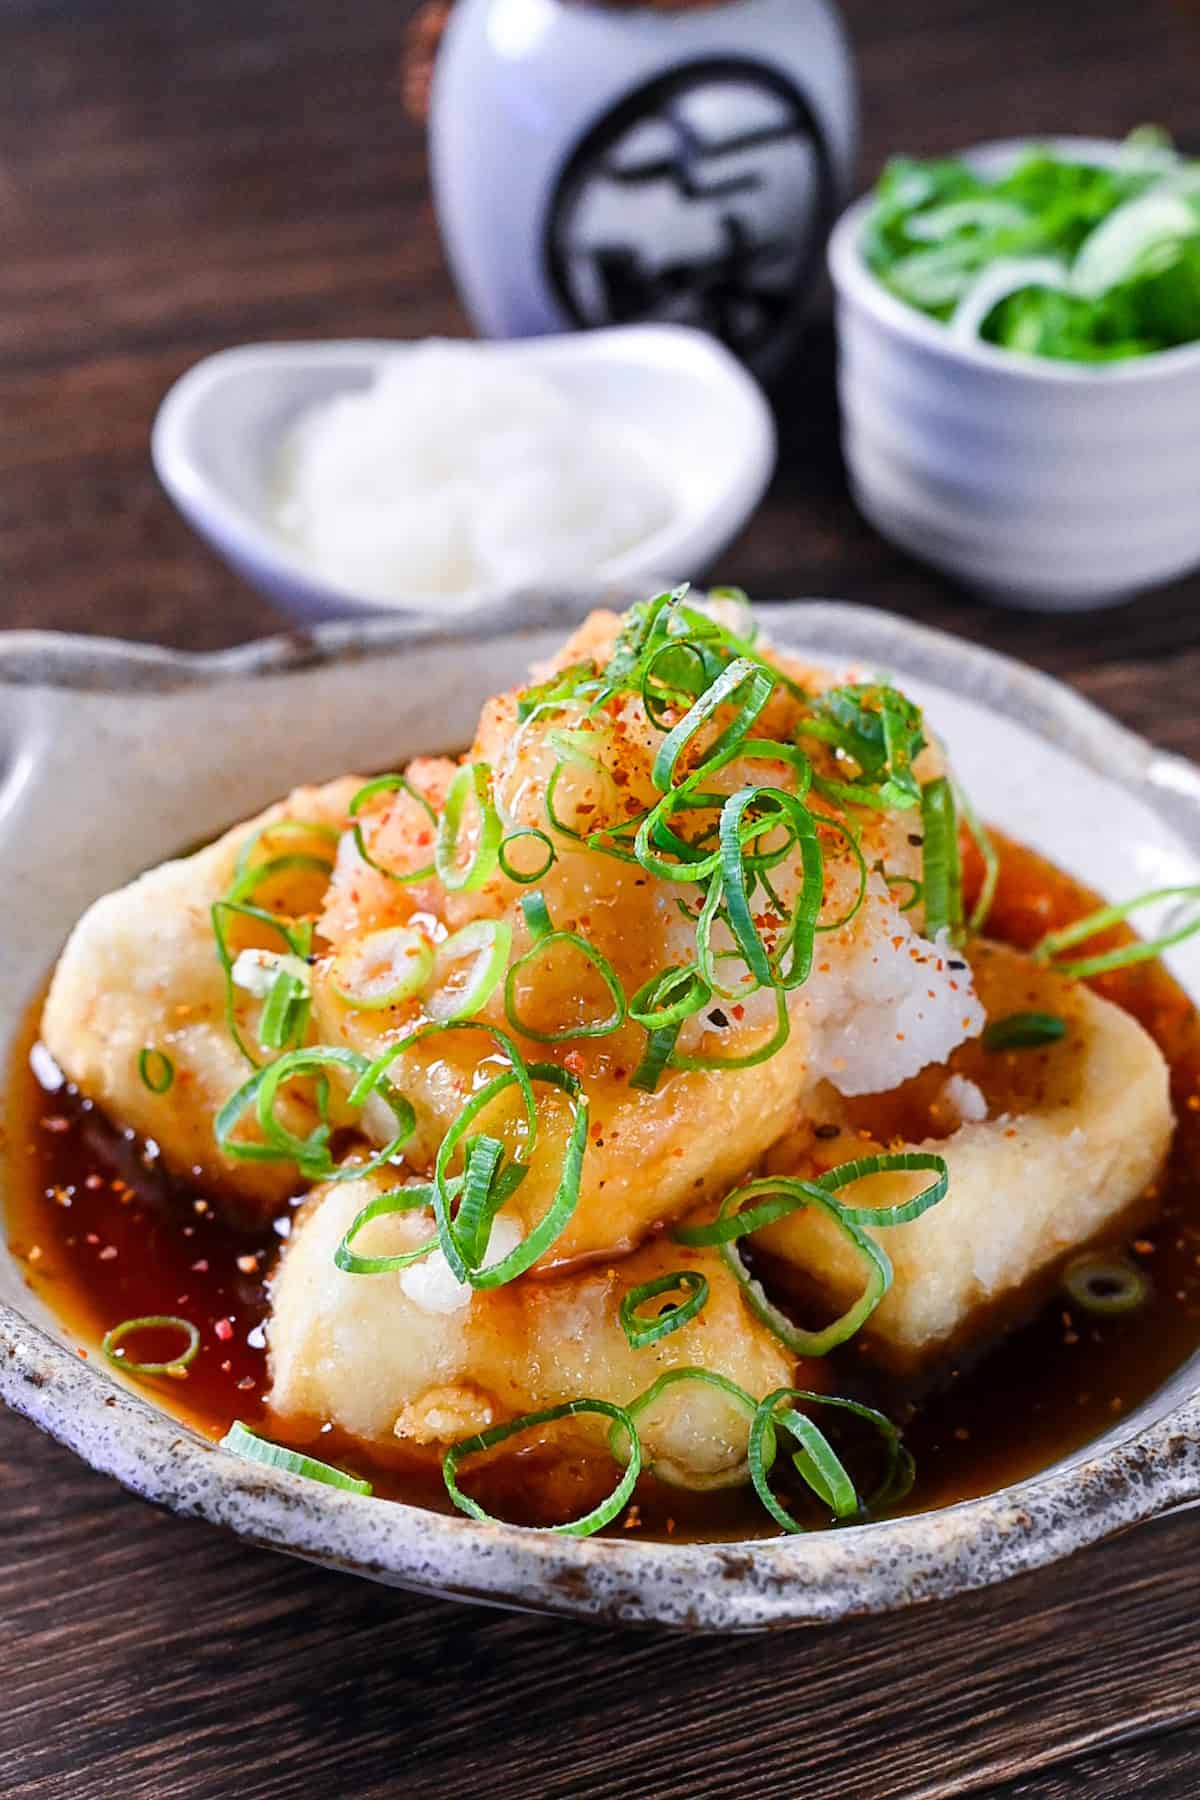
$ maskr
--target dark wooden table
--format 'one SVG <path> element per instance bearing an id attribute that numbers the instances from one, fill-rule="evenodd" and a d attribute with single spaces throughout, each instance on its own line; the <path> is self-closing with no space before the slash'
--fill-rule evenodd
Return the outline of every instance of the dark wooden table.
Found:
<path id="1" fill-rule="evenodd" d="M 980 1794 L 1056 1800 L 1200 1792 L 1200 1697 L 1195 1643 L 1200 1527 L 1191 1515 L 1161 1522 L 1046 1574 L 906 1617 L 766 1640 L 682 1642 L 488 1613 L 386 1592 L 261 1553 L 140 1504 L 10 1415 L 0 1418 L 0 1791 L 11 1800 L 134 1800 L 487 1793 L 497 1800 L 804 1794 L 811 1800 Z M 410 0 L 204 0 L 6 0 L 0 12 L 0 624 L 107 633 L 212 648 L 278 628 L 282 621 L 195 542 L 156 487 L 147 455 L 148 426 L 165 387 L 199 355 L 247 338 L 455 333 L 466 329 L 439 255 L 419 135 L 400 112 L 401 41 Z M 891 148 L 939 151 L 976 138 L 1058 128 L 1112 134 L 1150 118 L 1200 152 L 1200 9 L 1195 0 L 1095 0 L 1086 9 L 1039 0 L 851 0 L 865 99 L 864 179 Z M 831 337 L 817 325 L 803 368 L 780 399 L 784 458 L 769 500 L 718 571 L 762 596 L 825 594 L 870 601 L 990 643 L 1052 669 L 1165 746 L 1200 756 L 1200 577 L 1086 620 L 1027 617 L 982 606 L 882 544 L 852 512 L 836 452 Z"/>

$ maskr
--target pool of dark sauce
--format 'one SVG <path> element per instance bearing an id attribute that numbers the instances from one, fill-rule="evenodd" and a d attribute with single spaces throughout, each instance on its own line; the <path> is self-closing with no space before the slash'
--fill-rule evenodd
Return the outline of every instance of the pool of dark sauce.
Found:
<path id="1" fill-rule="evenodd" d="M 171 1313 L 191 1319 L 201 1332 L 201 1349 L 183 1377 L 149 1380 L 155 1399 L 215 1439 L 236 1419 L 282 1441 L 263 1400 L 269 1384 L 263 1329 L 267 1308 L 265 1280 L 292 1222 L 287 1210 L 267 1227 L 241 1231 L 218 1213 L 208 1196 L 166 1176 L 154 1145 L 117 1130 L 69 1088 L 49 1089 L 37 1079 L 36 1029 L 40 1005 L 32 1010 L 12 1063 L 6 1151 L 12 1168 L 6 1221 L 9 1240 L 33 1287 L 71 1331 L 82 1357 L 96 1358 L 104 1331 L 130 1317 Z M 830 1359 L 831 1390 L 875 1401 L 903 1422 L 917 1470 L 916 1485 L 899 1510 L 920 1512 L 982 1494 L 1032 1474 L 1099 1436 L 1156 1390 L 1200 1344 L 1200 1026 L 1190 1000 L 1159 965 L 1147 964 L 1097 979 L 1096 990 L 1134 1014 L 1156 1040 L 1170 1064 L 1178 1128 L 1172 1159 L 1160 1182 L 1158 1217 L 1125 1247 L 1150 1279 L 1150 1298 L 1137 1313 L 1101 1321 L 1080 1313 L 1057 1292 L 1031 1320 L 967 1366 L 948 1366 L 917 1402 L 875 1383 L 853 1345 Z M 1026 949 L 1054 928 L 1095 909 L 1097 896 L 1031 852 L 1001 839 L 1001 879 L 987 934 Z M 612 1529 L 685 1537 L 761 1536 L 773 1529 L 749 1488 L 691 1496 L 649 1481 L 642 1484 L 633 1516 Z M 372 1479 L 377 1494 L 448 1510 L 439 1472 L 381 1466 L 330 1431 L 296 1446 Z M 540 1451 L 497 1461 L 475 1493 L 503 1516 L 538 1524 L 553 1521 L 529 1514 L 524 1494 Z M 582 1469 L 557 1489 L 565 1508 L 581 1510 L 600 1496 Z M 177 1344 L 141 1338 L 137 1355 L 170 1354 Z M 967 854 L 967 887 L 977 887 L 981 871 Z M 1122 929 L 1095 943 L 1104 947 L 1130 935 Z"/>

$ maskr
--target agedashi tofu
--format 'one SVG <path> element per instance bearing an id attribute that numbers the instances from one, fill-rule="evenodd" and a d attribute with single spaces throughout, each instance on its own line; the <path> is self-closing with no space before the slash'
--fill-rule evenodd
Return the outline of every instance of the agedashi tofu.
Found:
<path id="1" fill-rule="evenodd" d="M 1173 1128 L 1167 1064 L 1153 1041 L 1134 1019 L 1081 984 L 1068 981 L 1012 949 L 980 941 L 969 952 L 975 988 L 992 1022 L 1027 1012 L 1061 1017 L 1066 1035 L 1043 1046 L 991 1052 L 978 1040 L 960 1048 L 941 1071 L 927 1071 L 904 1091 L 862 1099 L 852 1114 L 830 1094 L 818 1138 L 810 1120 L 771 1153 L 772 1171 L 804 1174 L 880 1149 L 926 1149 L 942 1155 L 950 1172 L 947 1196 L 919 1218 L 899 1225 L 869 1228 L 892 1260 L 894 1280 L 863 1335 L 881 1359 L 899 1370 L 910 1369 L 994 1331 L 1018 1308 L 1021 1295 L 1080 1245 L 1136 1222 L 1154 1203 L 1148 1192 L 1167 1159 Z M 815 1211 L 805 1208 L 761 1233 L 763 1248 L 803 1272 L 832 1307 L 847 1307 L 863 1286 L 862 1257 L 840 1232 Z M 848 1203 L 876 1209 L 911 1197 L 929 1177 L 895 1172 L 866 1178 L 840 1196 Z M 906 1138 L 902 1127 L 921 1117 L 934 1129 Z"/>

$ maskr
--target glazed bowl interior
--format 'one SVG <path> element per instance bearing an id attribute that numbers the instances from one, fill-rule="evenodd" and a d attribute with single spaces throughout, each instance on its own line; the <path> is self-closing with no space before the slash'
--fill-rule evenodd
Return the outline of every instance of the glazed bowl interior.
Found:
<path id="1" fill-rule="evenodd" d="M 878 1611 L 1000 1579 L 1200 1495 L 1200 1375 L 1192 1363 L 1099 1442 L 1019 1487 L 933 1513 L 797 1538 L 730 1545 L 641 1543 L 627 1537 L 579 1541 L 376 1502 L 237 1461 L 77 1352 L 77 1345 L 26 1287 L 19 1264 L 0 1247 L 0 1396 L 134 1490 L 265 1543 L 384 1581 L 504 1605 L 702 1629 L 748 1629 Z M 71 925 L 90 900 L 150 864 L 256 810 L 292 785 L 355 769 L 368 772 L 470 741 L 480 701 L 555 647 L 586 596 L 532 606 L 522 626 L 432 628 L 394 620 L 328 628 L 300 646 L 286 639 L 207 659 L 38 635 L 0 639 L 0 842 L 23 877 L 0 891 L 0 1029 L 7 1047 Z M 817 602 L 769 609 L 770 635 L 826 664 L 886 671 L 924 703 L 986 818 L 1117 898 L 1200 876 L 1200 772 L 1162 756 L 1053 682 L 985 651 L 862 608 Z M 1200 941 L 1173 951 L 1170 966 L 1192 993 L 1200 995 Z"/>

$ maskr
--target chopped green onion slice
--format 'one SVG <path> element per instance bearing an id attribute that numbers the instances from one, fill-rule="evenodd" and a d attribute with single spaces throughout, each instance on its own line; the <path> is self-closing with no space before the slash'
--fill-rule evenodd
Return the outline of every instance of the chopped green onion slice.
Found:
<path id="1" fill-rule="evenodd" d="M 222 898 L 234 906 L 246 901 L 268 880 L 285 873 L 301 872 L 321 875 L 326 878 L 333 873 L 333 864 L 331 860 L 304 853 L 293 853 L 271 859 L 262 863 L 248 866 L 235 876 Z"/>
<path id="2" fill-rule="evenodd" d="M 861 779 L 846 781 L 814 776 L 814 787 L 831 800 L 880 810 L 903 809 L 916 805 L 921 795 L 913 767 L 926 742 L 920 708 L 887 683 L 845 685 L 825 690 L 812 703 L 812 714 L 799 725 L 799 734 L 826 743 L 842 756 L 849 758 L 861 773 Z"/>
<path id="3" fill-rule="evenodd" d="M 259 1060 L 243 1039 L 237 1020 L 234 972 L 240 954 L 230 949 L 228 938 L 229 923 L 236 919 L 245 919 L 257 928 L 263 928 L 277 935 L 286 947 L 286 952 L 306 964 L 312 946 L 312 925 L 306 921 L 289 923 L 264 909 L 246 902 L 223 898 L 212 905 L 210 914 L 217 955 L 223 971 L 226 1028 L 235 1044 L 247 1062 L 258 1068 Z"/>
<path id="4" fill-rule="evenodd" d="M 357 1275 L 366 1275 L 386 1273 L 408 1266 L 426 1256 L 439 1243 L 436 1232 L 420 1245 L 408 1251 L 388 1256 L 363 1256 L 353 1250 L 353 1243 L 361 1231 L 376 1218 L 397 1213 L 405 1213 L 432 1206 L 433 1184 L 422 1183 L 380 1194 L 360 1210 L 340 1242 L 334 1256 L 335 1265 L 344 1272 Z"/>
<path id="5" fill-rule="evenodd" d="M 406 1045 L 393 1047 L 388 1059 L 373 1064 L 357 1052 L 343 1047 L 316 1046 L 290 1051 L 254 1075 L 224 1103 L 213 1126 L 218 1147 L 226 1155 L 241 1161 L 294 1161 L 301 1173 L 311 1180 L 339 1181 L 361 1178 L 393 1160 L 416 1126 L 412 1105 L 386 1080 L 385 1072 L 391 1057 Z M 341 1071 L 355 1079 L 347 1103 L 350 1110 L 361 1108 L 370 1093 L 375 1092 L 392 1113 L 397 1131 L 389 1143 L 365 1164 L 337 1166 L 328 1148 L 332 1132 L 328 1119 L 328 1071 Z M 319 1121 L 307 1138 L 298 1138 L 275 1117 L 274 1108 L 281 1085 L 301 1077 L 315 1077 Z M 260 1128 L 262 1142 L 235 1140 L 232 1133 L 252 1106 Z"/>
<path id="6" fill-rule="evenodd" d="M 1145 906 L 1171 900 L 1200 901 L 1200 885 L 1186 884 L 1152 890 L 1122 904 L 1104 907 L 1082 919 L 1048 934 L 1032 951 L 1036 960 L 1047 962 L 1060 973 L 1076 979 L 1085 979 L 1155 959 L 1167 949 L 1190 938 L 1200 931 L 1200 911 L 1183 925 L 1169 929 L 1151 941 L 1139 940 L 1107 952 L 1079 960 L 1061 960 L 1060 953 L 1124 922 L 1131 914 Z"/>
<path id="7" fill-rule="evenodd" d="M 1098 1317 L 1115 1317 L 1135 1311 L 1143 1305 L 1149 1295 L 1149 1282 L 1140 1269 L 1126 1257 L 1087 1253 L 1072 1261 L 1064 1271 L 1063 1282 L 1066 1293 L 1083 1311 Z"/>
<path id="8" fill-rule="evenodd" d="M 934 941 L 944 930 L 955 936 L 960 932 L 963 922 L 962 882 L 954 794 L 949 778 L 943 776 L 927 783 L 921 791 L 922 829 L 924 840 L 924 873 L 925 935 Z"/>
<path id="9" fill-rule="evenodd" d="M 521 885 L 536 883 L 546 875 L 556 859 L 556 850 L 548 834 L 537 827 L 527 827 L 514 830 L 503 839 L 498 848 L 498 865 L 507 878 Z M 544 847 L 545 859 L 541 865 L 531 870 L 521 870 L 512 861 L 512 848 L 523 840 L 532 840 Z"/>
<path id="10" fill-rule="evenodd" d="M 680 1031 L 680 1023 L 672 1023 L 649 1033 L 643 1053 L 629 1080 L 630 1087 L 636 1090 L 651 1093 L 655 1092 L 664 1071 L 669 1065 Z"/>
<path id="11" fill-rule="evenodd" d="M 731 662 L 695 702 L 659 747 L 652 768 L 652 781 L 662 793 L 673 787 L 676 768 L 683 753 L 701 728 L 723 704 L 730 703 L 743 688 L 744 695 L 733 720 L 709 746 L 705 760 L 710 761 L 743 740 L 767 704 L 777 683 L 775 674 L 765 666 L 743 657 Z"/>
<path id="12" fill-rule="evenodd" d="M 373 1491 L 371 1483 L 347 1474 L 343 1471 L 311 1457 L 288 1449 L 257 1436 L 237 1420 L 220 1442 L 220 1447 L 251 1461 L 299 1475 L 326 1485 L 368 1497 Z"/>
<path id="13" fill-rule="evenodd" d="M 701 1273 L 682 1269 L 629 1289 L 619 1304 L 619 1320 L 630 1347 L 634 1349 L 645 1348 L 690 1322 L 703 1308 L 709 1296 L 709 1283 Z M 659 1309 L 650 1318 L 641 1310 L 649 1302 L 666 1295 L 681 1292 L 689 1296 L 684 1302 Z"/>
<path id="14" fill-rule="evenodd" d="M 395 1006 L 412 997 L 426 985 L 434 965 L 434 951 L 423 933 L 412 927 L 401 925 L 380 928 L 346 944 L 335 956 L 330 967 L 330 983 L 338 997 L 351 1006 L 365 1010 L 380 1010 Z"/>
<path id="15" fill-rule="evenodd" d="M 587 1537 L 607 1526 L 618 1516 L 632 1496 L 641 1472 L 642 1456 L 637 1429 L 627 1409 L 603 1400 L 580 1398 L 496 1426 L 451 1445 L 443 1460 L 443 1476 L 449 1496 L 458 1508 L 480 1523 L 502 1524 L 459 1487 L 457 1476 L 462 1463 L 473 1454 L 489 1451 L 518 1433 L 590 1412 L 609 1419 L 626 1433 L 630 1456 L 617 1484 L 607 1498 L 577 1520 L 547 1528 L 558 1535 Z"/>
<path id="16" fill-rule="evenodd" d="M 502 979 L 512 945 L 512 925 L 506 920 L 476 920 L 449 937 L 435 951 L 432 970 L 433 990 L 427 1006 L 430 1016 L 437 1021 L 449 1023 L 467 1019 L 482 1009 Z M 447 979 L 455 966 L 468 958 L 472 959 L 463 979 L 450 986 Z"/>
<path id="17" fill-rule="evenodd" d="M 111 1328 L 102 1339 L 101 1348 L 104 1356 L 128 1373 L 140 1376 L 169 1375 L 188 1368 L 200 1349 L 200 1332 L 192 1322 L 182 1317 L 170 1315 L 151 1315 L 126 1320 Z M 186 1341 L 179 1354 L 163 1361 L 138 1361 L 127 1356 L 122 1348 L 127 1338 L 142 1331 L 173 1331 L 182 1334 Z"/>
<path id="18" fill-rule="evenodd" d="M 353 797 L 348 808 L 348 816 L 352 822 L 353 838 L 359 857 L 372 869 L 400 885 L 427 879 L 435 873 L 433 861 L 410 872 L 398 872 L 378 862 L 368 850 L 359 816 L 367 803 L 381 793 L 403 792 L 416 802 L 426 814 L 431 826 L 436 829 L 437 821 L 436 816 L 427 799 L 401 774 L 390 773 L 382 775 L 366 783 Z"/>
<path id="19" fill-rule="evenodd" d="M 717 1057 L 700 1054 L 685 1055 L 672 1050 L 668 1060 L 668 1066 L 682 1071 L 733 1071 L 757 1066 L 773 1057 L 788 1039 L 790 1032 L 790 1021 L 785 993 L 776 989 L 776 1026 L 770 1037 L 755 1049 L 738 1055 Z"/>
<path id="20" fill-rule="evenodd" d="M 859 1225 L 891 1226 L 909 1222 L 921 1216 L 945 1198 L 949 1190 L 949 1168 L 944 1158 L 936 1153 L 919 1151 L 879 1153 L 859 1158 L 837 1166 L 815 1178 L 815 1185 L 834 1193 L 874 1175 L 907 1172 L 931 1172 L 936 1179 L 909 1200 L 886 1207 L 872 1208 L 847 1205 L 847 1209 Z"/>
<path id="21" fill-rule="evenodd" d="M 169 1056 L 152 1046 L 145 1046 L 140 1052 L 138 1062 L 139 1077 L 144 1085 L 155 1095 L 165 1094 L 173 1085 L 175 1074 L 174 1064 Z"/>
<path id="22" fill-rule="evenodd" d="M 799 1533 L 806 1529 L 775 1499 L 766 1477 L 776 1446 L 778 1430 L 786 1430 L 801 1446 L 792 1463 L 801 1477 L 838 1520 L 865 1517 L 884 1506 L 894 1504 L 911 1487 L 913 1467 L 896 1426 L 876 1409 L 851 1400 L 801 1389 L 781 1388 L 765 1397 L 757 1409 L 750 1433 L 748 1458 L 752 1482 L 763 1506 L 786 1532 Z M 850 1473 L 814 1420 L 794 1409 L 793 1400 L 808 1406 L 826 1406 L 862 1419 L 877 1429 L 885 1444 L 887 1461 L 882 1481 L 868 1498 L 861 1501 Z"/>
<path id="23" fill-rule="evenodd" d="M 863 1216 L 837 1201 L 826 1187 L 799 1178 L 776 1176 L 751 1181 L 725 1197 L 712 1224 L 698 1227 L 677 1226 L 671 1235 L 684 1245 L 717 1244 L 723 1261 L 740 1286 L 747 1306 L 794 1355 L 809 1357 L 822 1357 L 854 1335 L 875 1310 L 892 1284 L 892 1264 L 885 1250 L 863 1229 Z M 867 1268 L 863 1293 L 840 1317 L 823 1329 L 813 1331 L 797 1327 L 768 1297 L 760 1282 L 750 1274 L 736 1246 L 736 1239 L 809 1205 L 828 1218 L 859 1253 Z M 776 1196 L 743 1214 L 743 1205 L 762 1196 Z"/>
<path id="24" fill-rule="evenodd" d="M 512 963 L 505 980 L 504 999 L 506 1016 L 512 1029 L 539 1043 L 554 1043 L 608 1036 L 624 1024 L 627 1012 L 625 996 L 619 979 L 609 959 L 578 932 L 553 929 L 544 897 L 539 891 L 522 898 L 521 904 L 533 941 L 530 949 Z M 600 1019 L 544 1031 L 523 1019 L 518 1012 L 518 986 L 521 973 L 553 945 L 570 945 L 597 971 L 612 1002 L 612 1011 Z"/>
<path id="25" fill-rule="evenodd" d="M 753 1396 L 726 1376 L 702 1367 L 687 1366 L 667 1369 L 639 1396 L 626 1404 L 625 1410 L 634 1421 L 653 1406 L 665 1391 L 677 1385 L 694 1383 L 715 1388 L 735 1401 L 752 1421 L 759 1403 Z M 663 1459 L 657 1457 L 648 1470 L 658 1479 L 671 1485 L 695 1491 L 707 1491 L 743 1485 L 750 1479 L 747 1462 L 705 1475 L 683 1470 Z M 608 1446 L 615 1460 L 626 1461 L 628 1456 L 628 1440 L 621 1441 L 621 1426 L 615 1422 L 608 1431 Z M 769 1448 L 768 1465 L 774 1454 L 773 1445 Z"/>
<path id="26" fill-rule="evenodd" d="M 456 773 L 448 789 L 435 847 L 435 867 L 444 888 L 450 892 L 474 891 L 485 885 L 499 865 L 499 850 L 504 830 L 492 796 L 492 770 L 486 762 L 463 764 Z M 458 841 L 467 802 L 473 796 L 479 817 L 478 838 L 472 855 L 462 867 L 458 862 Z"/>
<path id="27" fill-rule="evenodd" d="M 327 843 L 336 850 L 339 834 L 333 826 L 317 821 L 287 818 L 280 818 L 256 830 L 243 841 L 235 858 L 234 873 L 237 878 L 244 875 L 251 865 L 251 858 L 255 850 L 264 840 L 277 836 L 316 840 Z"/>
<path id="28" fill-rule="evenodd" d="M 311 997 L 306 967 L 303 978 L 285 968 L 280 968 L 272 981 L 259 1024 L 259 1040 L 265 1048 L 281 1050 L 290 1043 L 303 1038 L 311 1008 Z"/>
<path id="29" fill-rule="evenodd" d="M 672 966 L 651 977 L 634 995 L 628 1004 L 628 1017 L 651 1033 L 679 1024 L 702 1009 L 711 997 L 711 992 L 694 965 L 683 967 Z"/>
<path id="30" fill-rule="evenodd" d="M 1061 1040 L 1067 1033 L 1067 1022 L 1059 1015 L 1037 1012 L 1018 1012 L 990 1021 L 981 1038 L 985 1049 L 991 1052 L 1003 1052 L 1020 1049 L 1040 1047 Z"/>
<path id="31" fill-rule="evenodd" d="M 955 781 L 953 785 L 957 811 L 965 823 L 978 849 L 984 865 L 984 879 L 967 923 L 968 930 L 974 935 L 982 931 L 990 914 L 996 895 L 1000 874 L 1000 860 L 991 836 L 982 823 L 966 790 Z"/>

